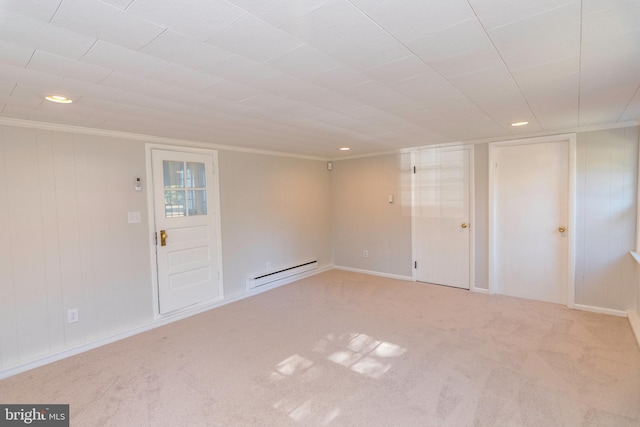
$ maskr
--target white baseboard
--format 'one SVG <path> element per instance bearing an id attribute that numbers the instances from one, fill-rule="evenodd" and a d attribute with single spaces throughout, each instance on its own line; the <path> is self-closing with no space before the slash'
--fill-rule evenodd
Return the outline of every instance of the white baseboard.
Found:
<path id="1" fill-rule="evenodd" d="M 471 291 L 476 293 L 485 294 L 487 295 L 490 294 L 489 290 L 484 288 L 472 287 L 471 286 Z"/>
<path id="2" fill-rule="evenodd" d="M 413 281 L 412 276 L 407 276 L 391 274 L 380 272 L 361 269 L 354 268 L 335 265 L 334 268 L 338 270 L 348 271 L 353 272 L 371 275 L 401 280 L 409 281 Z"/>
<path id="3" fill-rule="evenodd" d="M 596 313 L 605 314 L 621 317 L 627 317 L 627 312 L 625 311 L 605 308 L 578 304 L 575 304 L 573 308 L 580 310 L 592 312 Z"/>
<path id="4" fill-rule="evenodd" d="M 640 317 L 636 311 L 630 311 L 627 311 L 628 318 L 638 344 L 640 347 Z"/>
<path id="5" fill-rule="evenodd" d="M 223 306 L 299 280 L 303 278 L 312 276 L 333 269 L 333 265 L 330 265 L 295 276 L 288 277 L 231 297 L 195 307 L 169 315 L 159 317 L 150 322 L 128 330 L 75 347 L 67 349 L 9 367 L 0 370 L 0 380 L 76 355 L 162 326 Z"/>

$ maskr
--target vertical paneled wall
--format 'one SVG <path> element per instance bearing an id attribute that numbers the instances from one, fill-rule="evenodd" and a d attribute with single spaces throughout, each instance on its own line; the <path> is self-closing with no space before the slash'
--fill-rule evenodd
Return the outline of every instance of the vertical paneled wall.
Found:
<path id="1" fill-rule="evenodd" d="M 577 142 L 576 257 L 576 304 L 619 310 L 633 309 L 635 296 L 635 264 L 628 252 L 635 249 L 638 143 L 638 127 L 624 128 L 578 134 Z"/>
<path id="2" fill-rule="evenodd" d="M 488 231 L 489 211 L 488 207 L 489 171 L 489 164 L 488 143 L 483 144 L 476 144 L 474 147 L 474 184 L 475 222 L 471 228 L 474 234 L 475 244 L 475 276 L 475 287 L 479 289 L 489 289 L 488 269 L 488 248 L 489 242 Z"/>
<path id="3" fill-rule="evenodd" d="M 0 368 L 17 364 L 118 333 L 153 320 L 152 296 L 149 266 L 148 231 L 145 193 L 134 191 L 134 177 L 145 177 L 144 143 L 100 137 L 6 126 L 0 126 L 0 261 Z M 128 224 L 128 211 L 142 212 L 143 224 Z M 80 321 L 68 324 L 66 311 L 77 307 Z"/>

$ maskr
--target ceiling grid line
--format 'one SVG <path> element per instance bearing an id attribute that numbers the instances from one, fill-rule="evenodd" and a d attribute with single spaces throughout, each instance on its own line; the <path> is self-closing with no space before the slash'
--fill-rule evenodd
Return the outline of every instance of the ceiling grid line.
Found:
<path id="1" fill-rule="evenodd" d="M 542 128 L 541 124 L 535 112 L 531 106 L 527 98 L 524 94 L 521 88 L 511 70 L 507 65 L 505 61 L 503 56 L 495 44 L 494 40 L 489 34 L 485 26 L 478 16 L 477 12 L 471 3 L 467 0 L 466 1 L 469 6 L 473 12 L 482 28 L 486 36 L 493 46 L 497 55 L 499 56 L 502 63 L 509 74 L 513 82 L 514 83 L 532 115 L 537 125 Z"/>
<path id="2" fill-rule="evenodd" d="M 49 24 L 51 24 L 59 10 L 61 6 L 64 1 L 65 0 L 60 0 L 56 8 L 51 17 L 48 21 Z"/>
<path id="3" fill-rule="evenodd" d="M 0 118 L 42 122 L 212 143 L 220 142 L 252 149 L 286 151 L 328 158 L 357 156 L 427 145 L 494 140 L 638 123 L 640 108 L 639 63 L 636 49 L 638 8 L 631 2 L 600 3 L 590 0 L 491 0 L 375 0 L 278 0 L 278 4 L 256 0 L 77 0 L 39 0 L 35 2 L 0 1 Z M 42 101 L 54 90 L 75 101 L 71 108 Z M 533 123 L 518 129 L 507 125 L 523 115 Z M 337 153 L 338 146 L 351 146 L 350 154 Z"/>
<path id="4" fill-rule="evenodd" d="M 501 123 L 483 108 L 474 100 L 458 89 L 447 77 L 443 75 L 430 64 L 428 63 L 412 49 L 381 25 L 374 20 L 365 12 L 353 4 L 351 0 L 345 0 L 349 3 L 372 22 L 400 44 L 406 48 L 411 54 L 428 67 L 435 73 L 457 90 L 467 99 L 488 117 L 495 122 L 496 125 L 503 127 L 504 124 Z M 389 89 L 395 90 L 393 87 Z M 456 26 L 455 24 L 450 27 Z"/>

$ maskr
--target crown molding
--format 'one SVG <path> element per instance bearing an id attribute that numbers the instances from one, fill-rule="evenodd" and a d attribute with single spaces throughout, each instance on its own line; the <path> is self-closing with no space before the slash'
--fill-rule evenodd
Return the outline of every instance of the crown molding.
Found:
<path id="1" fill-rule="evenodd" d="M 205 142 L 162 137 L 104 129 L 92 128 L 46 122 L 42 122 L 4 117 L 0 117 L 0 125 L 12 126 L 52 131 L 108 137 L 154 143 L 165 145 L 179 146 L 227 151 L 241 152 L 245 153 L 304 159 L 309 160 L 328 161 L 331 159 L 316 156 L 312 156 L 257 149 Z"/>

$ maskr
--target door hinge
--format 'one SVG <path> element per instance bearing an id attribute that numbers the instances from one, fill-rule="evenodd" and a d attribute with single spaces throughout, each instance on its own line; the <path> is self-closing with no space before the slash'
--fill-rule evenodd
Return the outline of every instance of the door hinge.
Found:
<path id="1" fill-rule="evenodd" d="M 417 269 L 417 261 L 414 261 L 414 269 Z"/>
<path id="2" fill-rule="evenodd" d="M 413 166 L 413 173 L 416 174 L 416 166 Z"/>

